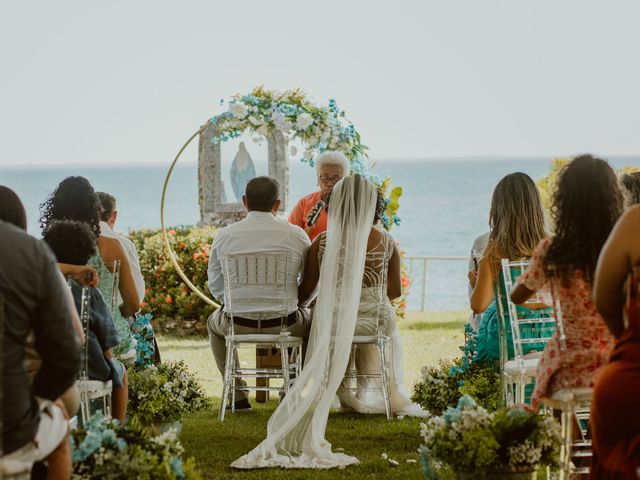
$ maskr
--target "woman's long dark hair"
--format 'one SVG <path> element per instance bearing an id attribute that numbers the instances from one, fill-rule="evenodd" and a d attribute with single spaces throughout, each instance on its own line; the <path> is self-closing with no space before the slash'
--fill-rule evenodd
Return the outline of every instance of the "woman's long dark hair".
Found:
<path id="1" fill-rule="evenodd" d="M 27 227 L 27 219 L 25 209 L 17 194 L 12 190 L 4 186 L 0 186 L 0 220 L 4 221 L 13 225 L 26 231 Z"/>
<path id="2" fill-rule="evenodd" d="M 96 237 L 100 236 L 100 225 L 99 227 L 101 207 L 97 196 L 92 186 L 86 178 L 79 176 L 74 176 L 64 179 L 52 193 L 45 202 L 40 205 L 40 224 L 43 234 L 51 220 L 73 220 L 87 223 Z"/>
<path id="3" fill-rule="evenodd" d="M 624 210 L 624 198 L 615 173 L 606 161 L 589 155 L 580 155 L 562 169 L 555 189 L 551 211 L 552 218 L 555 222 L 555 232 L 544 260 L 547 276 L 568 279 L 575 270 L 581 271 L 588 282 L 593 281 L 598 256 L 614 225 Z"/>

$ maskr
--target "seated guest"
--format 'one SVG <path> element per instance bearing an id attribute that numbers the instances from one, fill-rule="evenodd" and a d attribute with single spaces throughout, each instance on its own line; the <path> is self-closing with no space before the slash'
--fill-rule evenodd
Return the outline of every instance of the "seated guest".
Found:
<path id="1" fill-rule="evenodd" d="M 506 298 L 495 299 L 494 294 L 498 282 L 503 282 L 501 264 L 501 259 L 522 260 L 530 258 L 537 244 L 546 236 L 545 219 L 540 195 L 536 185 L 530 177 L 523 173 L 517 172 L 505 176 L 494 189 L 491 203 L 489 224 L 490 228 L 489 241 L 478 263 L 478 272 L 469 271 L 469 280 L 473 290 L 470 297 L 471 310 L 476 314 L 484 312 L 478 330 L 476 355 L 474 360 L 488 362 L 500 359 L 500 344 L 499 335 L 500 323 L 497 302 L 502 302 L 502 310 L 507 312 Z M 508 359 L 514 357 L 513 341 L 509 320 L 505 320 Z M 543 345 L 536 343 L 526 345 L 525 354 L 532 350 L 542 350 Z M 538 336 L 534 329 L 527 332 L 523 326 L 520 333 L 531 338 Z M 528 308 L 520 307 L 523 315 L 539 316 L 536 312 Z"/>
<path id="2" fill-rule="evenodd" d="M 145 291 L 145 282 L 141 271 L 138 254 L 134 243 L 126 236 L 116 232 L 114 228 L 118 213 L 116 206 L 116 199 L 110 194 L 103 192 L 96 193 L 102 207 L 102 212 L 100 215 L 100 230 L 102 235 L 108 238 L 114 238 L 120 241 L 127 255 L 140 302 L 144 299 Z"/>
<path id="3" fill-rule="evenodd" d="M 96 288 L 91 288 L 89 329 L 88 336 L 88 376 L 90 380 L 112 381 L 113 389 L 112 401 L 113 405 L 113 416 L 122 423 L 125 419 L 128 397 L 128 392 L 126 370 L 123 364 L 113 357 L 110 349 L 118 344 L 118 337 L 112 317 L 100 291 Z M 81 222 L 65 220 L 51 221 L 44 233 L 44 240 L 51 248 L 59 261 L 73 265 L 84 265 L 97 252 L 96 239 L 87 224 Z M 81 286 L 76 282 L 72 280 L 71 289 L 75 302 L 76 309 L 80 314 L 81 304 Z"/>
<path id="4" fill-rule="evenodd" d="M 208 279 L 209 289 L 216 299 L 224 299 L 225 279 L 223 273 L 222 263 L 227 255 L 236 253 L 284 250 L 291 252 L 293 263 L 290 267 L 300 276 L 303 269 L 303 262 L 310 244 L 308 237 L 302 229 L 290 224 L 276 216 L 280 203 L 278 182 L 270 177 L 265 176 L 254 178 L 248 182 L 242 201 L 249 214 L 244 220 L 221 229 L 216 235 L 211 248 L 208 271 Z M 242 297 L 242 301 L 251 312 L 243 313 L 241 318 L 235 317 L 235 332 L 240 334 L 261 333 L 280 333 L 281 319 L 274 316 L 276 306 L 265 306 L 258 302 L 250 303 L 255 292 L 249 286 L 233 293 Z M 225 336 L 228 328 L 228 320 L 224 305 L 210 316 L 207 323 L 211 347 L 220 373 L 224 376 L 226 356 Z M 286 287 L 287 296 L 286 303 L 289 308 L 287 322 L 287 329 L 294 336 L 307 336 L 310 326 L 308 310 L 298 307 L 298 284 L 293 284 Z M 235 410 L 250 408 L 246 392 L 237 390 Z M 282 295 L 280 288 L 272 293 L 275 299 Z M 264 297 L 264 292 L 260 290 L 260 295 Z M 260 322 L 261 330 L 257 330 Z"/>
<path id="5" fill-rule="evenodd" d="M 345 224 L 357 215 L 350 211 L 349 206 L 361 199 L 376 205 L 372 217 L 367 221 L 366 216 L 357 223 L 351 224 L 352 234 L 356 235 L 355 230 L 361 228 L 365 233 L 361 239 L 364 246 L 364 270 L 362 275 L 354 336 L 376 336 L 381 326 L 385 335 L 390 336 L 388 355 L 392 360 L 387 369 L 391 410 L 396 415 L 426 416 L 426 412 L 412 401 L 404 386 L 402 341 L 398 327 L 395 310 L 391 302 L 402 295 L 400 254 L 391 235 L 379 225 L 386 206 L 384 196 L 372 183 L 357 173 L 341 181 L 336 188 L 328 214 L 331 219 L 337 214 L 338 221 L 330 224 L 329 229 Z M 361 413 L 386 413 L 384 397 L 380 387 L 369 379 L 360 378 L 358 384 L 358 390 L 354 392 L 347 388 L 338 388 L 337 395 L 343 407 Z M 303 280 L 298 290 L 299 302 L 305 302 L 311 298 L 320 280 L 322 263 L 332 259 L 326 259 L 329 230 L 318 235 L 308 251 Z M 380 373 L 380 359 L 378 349 L 373 345 L 357 345 L 355 352 L 355 369 L 361 375 Z M 341 257 L 333 261 L 349 261 Z"/>
<path id="6" fill-rule="evenodd" d="M 26 212 L 20 199 L 12 190 L 4 186 L 0 186 L 0 220 L 12 224 L 26 232 L 27 226 Z M 33 331 L 28 335 L 25 347 L 25 366 L 29 380 L 32 381 L 41 366 L 41 360 L 35 348 L 35 339 Z M 77 413 L 80 402 L 79 391 L 74 383 L 59 397 L 68 413 L 72 417 Z M 74 330 L 81 344 L 85 341 L 82 325 L 76 313 L 73 297 L 66 287 L 66 279 L 61 275 L 60 280 L 65 287 L 64 292 L 69 306 L 70 316 Z M 82 271 L 70 265 L 59 264 L 60 270 L 66 270 L 67 274 L 76 277 L 90 275 L 90 279 L 94 279 L 95 270 Z"/>
<path id="7" fill-rule="evenodd" d="M 566 338 L 566 350 L 562 348 L 556 331 L 546 347 L 538 363 L 535 388 L 532 398 L 532 407 L 537 407 L 541 398 L 549 398 L 559 389 L 593 387 L 598 376 L 607 363 L 613 344 L 613 338 L 595 307 L 592 296 L 593 282 L 598 255 L 607 238 L 624 207 L 623 195 L 619 188 L 615 173 L 606 161 L 587 155 L 578 156 L 562 170 L 558 178 L 551 210 L 555 226 L 554 235 L 541 241 L 536 250 L 528 270 L 521 275 L 511 293 L 512 300 L 518 304 L 525 302 L 537 291 L 541 291 L 551 304 L 554 297 L 562 316 L 562 321 Z"/>
<path id="8" fill-rule="evenodd" d="M 114 228 L 118 213 L 116 206 L 116 200 L 112 195 L 102 192 L 96 192 L 102 207 L 102 212 L 100 215 L 100 223 L 101 235 L 119 240 L 127 255 L 141 304 L 145 295 L 145 281 L 140 266 L 138 254 L 135 244 L 126 236 L 116 232 Z M 135 336 L 138 343 L 146 343 L 148 347 L 153 350 L 153 363 L 160 364 L 160 354 L 154 333 L 150 324 L 145 327 L 145 336 Z M 132 327 L 133 332 L 136 333 L 138 328 L 134 317 L 130 317 L 129 322 Z M 137 352 L 143 351 L 142 344 L 137 346 Z M 138 357 L 137 362 L 142 360 Z"/>
<path id="9" fill-rule="evenodd" d="M 640 468 L 640 410 L 637 405 L 640 394 L 640 292 L 639 288 L 640 244 L 640 205 L 628 210 L 615 226 L 600 255 L 595 275 L 594 298 L 597 310 L 602 316 L 609 329 L 617 340 L 611 355 L 609 364 L 602 369 L 594 389 L 590 418 L 593 443 L 592 479 L 630 479 L 637 475 Z"/>
<path id="10" fill-rule="evenodd" d="M 469 261 L 468 272 L 474 272 L 473 277 L 477 276 L 478 270 L 478 263 L 488 243 L 489 239 L 490 233 L 486 232 L 475 239 L 472 245 Z M 472 312 L 468 321 L 474 332 L 477 332 L 482 318 L 482 313 L 474 313 Z M 470 283 L 468 292 L 470 297 L 473 291 L 471 284 Z"/>
<path id="11" fill-rule="evenodd" d="M 327 227 L 327 218 L 326 207 L 322 208 L 315 224 L 311 226 L 307 226 L 307 222 L 314 213 L 317 205 L 319 201 L 323 201 L 326 206 L 329 201 L 329 196 L 335 184 L 342 178 L 349 174 L 350 168 L 349 161 L 343 153 L 336 151 L 325 151 L 317 158 L 316 163 L 317 179 L 320 190 L 310 194 L 300 199 L 291 212 L 288 220 L 291 224 L 296 225 L 304 229 L 313 242 L 316 236 L 325 231 Z"/>
<path id="12" fill-rule="evenodd" d="M 101 206 L 93 188 L 85 177 L 69 177 L 62 181 L 44 203 L 40 205 L 41 211 L 40 222 L 43 232 L 52 220 L 74 220 L 83 222 L 88 224 L 97 239 L 98 253 L 90 259 L 89 265 L 95 267 L 100 278 L 99 288 L 106 299 L 110 299 L 115 279 L 113 272 L 105 265 L 120 260 L 121 268 L 119 278 L 118 289 L 122 303 L 112 311 L 118 334 L 119 343 L 113 350 L 114 354 L 124 361 L 129 362 L 133 361 L 136 355 L 135 340 L 130 330 L 127 318 L 136 313 L 140 308 L 140 301 L 128 258 L 123 246 L 118 240 L 101 235 L 100 225 L 100 216 Z"/>
<path id="13" fill-rule="evenodd" d="M 628 205 L 630 206 L 640 204 L 640 172 L 635 172 L 631 173 L 622 175 L 621 181 L 626 191 L 628 199 Z"/>
<path id="14" fill-rule="evenodd" d="M 69 479 L 71 474 L 71 458 L 67 414 L 61 402 L 54 403 L 75 381 L 80 362 L 80 346 L 72 325 L 70 311 L 65 300 L 65 287 L 61 281 L 55 258 L 45 243 L 30 236 L 23 230 L 0 220 L 0 294 L 3 304 L 3 343 L 1 351 L 3 356 L 2 386 L 2 427 L 3 463 L 16 462 L 28 464 L 45 460 L 48 465 L 48 479 Z M 31 385 L 24 367 L 25 345 L 30 331 L 35 333 L 35 349 L 43 361 Z"/>

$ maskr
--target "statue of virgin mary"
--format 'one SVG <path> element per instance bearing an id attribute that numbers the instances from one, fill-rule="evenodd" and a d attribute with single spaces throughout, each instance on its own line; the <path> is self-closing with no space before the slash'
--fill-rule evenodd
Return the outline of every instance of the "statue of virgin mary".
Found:
<path id="1" fill-rule="evenodd" d="M 246 185 L 251 179 L 256 177 L 256 173 L 254 164 L 245 146 L 244 142 L 240 142 L 238 151 L 233 161 L 230 172 L 231 181 L 232 187 L 236 200 L 240 201 L 245 192 Z"/>

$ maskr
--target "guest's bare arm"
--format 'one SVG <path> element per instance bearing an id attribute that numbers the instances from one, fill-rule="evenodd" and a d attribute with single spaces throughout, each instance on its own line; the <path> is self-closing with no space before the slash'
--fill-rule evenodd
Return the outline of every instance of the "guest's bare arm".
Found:
<path id="1" fill-rule="evenodd" d="M 312 243 L 308 250 L 304 273 L 302 281 L 298 289 L 298 303 L 303 304 L 308 301 L 315 290 L 319 279 L 319 271 L 320 269 L 318 259 L 318 253 L 320 236 L 318 236 Z"/>
<path id="2" fill-rule="evenodd" d="M 100 236 L 98 239 L 98 247 L 104 262 L 112 262 L 116 260 L 120 260 L 121 266 L 119 289 L 123 302 L 120 308 L 122 315 L 126 317 L 130 316 L 137 312 L 140 308 L 140 301 L 128 259 L 123 247 L 117 239 Z"/>
<path id="3" fill-rule="evenodd" d="M 393 243 L 393 249 L 388 268 L 387 291 L 387 295 L 390 300 L 394 300 L 402 295 L 402 289 L 401 266 L 400 255 L 396 246 Z"/>
<path id="4" fill-rule="evenodd" d="M 604 246 L 600 254 L 596 270 L 594 286 L 594 298 L 598 312 L 602 315 L 607 325 L 615 337 L 619 337 L 623 332 L 624 328 L 623 317 L 623 311 L 624 297 L 623 292 L 624 284 L 631 266 L 636 264 L 640 258 L 640 250 L 635 244 L 640 234 L 640 207 L 636 207 L 626 212 L 618 222 Z"/>
<path id="5" fill-rule="evenodd" d="M 479 262 L 477 278 L 476 282 L 470 297 L 470 305 L 473 312 L 477 314 L 484 312 L 487 309 L 493 298 L 493 286 L 494 280 L 489 257 L 486 252 Z"/>
<path id="6" fill-rule="evenodd" d="M 512 289 L 510 293 L 510 297 L 512 301 L 516 304 L 520 305 L 526 302 L 530 298 L 534 295 L 535 291 L 531 290 L 522 283 L 517 283 Z"/>
<path id="7" fill-rule="evenodd" d="M 76 281 L 83 286 L 97 287 L 99 284 L 99 278 L 96 271 L 93 267 L 86 265 L 74 265 L 62 263 L 58 263 L 58 266 L 63 276 L 71 276 Z"/>

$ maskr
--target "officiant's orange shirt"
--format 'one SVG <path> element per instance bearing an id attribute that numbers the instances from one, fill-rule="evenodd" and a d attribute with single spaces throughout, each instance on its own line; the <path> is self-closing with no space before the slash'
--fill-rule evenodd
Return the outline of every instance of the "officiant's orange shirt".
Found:
<path id="1" fill-rule="evenodd" d="M 289 223 L 300 226 L 301 228 L 305 229 L 307 217 L 321 198 L 321 192 L 317 191 L 300 199 L 291 212 L 288 219 Z M 315 240 L 315 237 L 326 230 L 327 226 L 327 214 L 326 209 L 323 209 L 316 224 L 308 230 L 308 234 L 311 241 Z"/>

